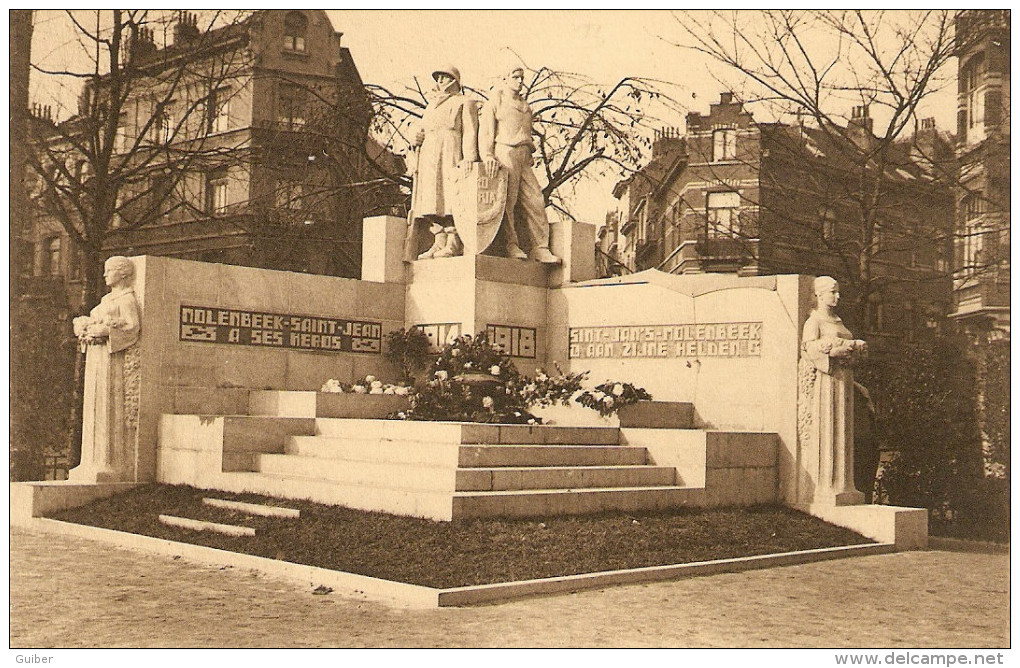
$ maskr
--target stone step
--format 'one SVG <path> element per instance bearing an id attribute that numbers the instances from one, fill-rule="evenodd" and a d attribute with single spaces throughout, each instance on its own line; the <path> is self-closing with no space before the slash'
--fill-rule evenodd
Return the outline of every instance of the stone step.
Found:
<path id="1" fill-rule="evenodd" d="M 252 537 L 256 535 L 256 531 L 254 528 L 197 520 L 162 514 L 158 516 L 159 521 L 165 525 L 197 531 L 210 531 L 231 536 Z"/>
<path id="2" fill-rule="evenodd" d="M 699 505 L 705 491 L 701 489 L 672 486 L 636 488 L 595 488 L 572 490 L 550 489 L 546 490 L 496 491 L 455 492 L 453 500 L 453 519 L 493 517 L 522 517 L 589 514 L 603 512 L 634 512 L 650 510 L 660 510 Z"/>
<path id="3" fill-rule="evenodd" d="M 310 477 L 249 472 L 237 472 L 221 475 L 218 489 L 233 492 L 248 492 L 288 499 L 302 499 L 324 504 L 343 506 L 356 509 L 444 521 L 452 520 L 451 490 L 439 492 L 350 484 Z"/>
<path id="4" fill-rule="evenodd" d="M 248 514 L 269 517 L 285 518 L 296 519 L 300 517 L 300 511 L 296 509 L 259 504 L 247 503 L 207 497 L 202 500 L 204 504 L 213 507 L 241 512 Z"/>
<path id="5" fill-rule="evenodd" d="M 613 466 L 640 465 L 646 464 L 646 449 L 637 447 L 612 445 L 477 445 L 461 446 L 459 453 L 459 466 L 463 468 L 523 467 Z"/>
<path id="6" fill-rule="evenodd" d="M 626 466 L 542 467 L 459 468 L 456 473 L 456 491 L 498 491 L 542 489 L 610 488 L 670 486 L 675 484 L 675 469 L 671 467 L 660 467 L 648 465 L 630 465 Z"/>
<path id="7" fill-rule="evenodd" d="M 615 445 L 619 443 L 619 429 L 615 427 L 575 427 L 530 425 L 500 425 L 454 422 L 420 422 L 416 421 L 318 418 L 316 422 L 316 434 L 325 437 L 435 443 L 479 444 L 559 444 L 563 445 L 584 444 Z"/>
<path id="8" fill-rule="evenodd" d="M 415 463 L 428 466 L 441 466 L 456 467 L 458 459 L 459 444 L 451 443 L 428 443 L 424 442 L 342 438 L 319 436 L 295 436 L 290 439 L 285 448 L 285 453 L 289 455 L 322 459 L 368 461 L 398 463 Z"/>
<path id="9" fill-rule="evenodd" d="M 258 472 L 266 474 L 307 478 L 351 485 L 373 486 L 382 488 L 395 487 L 420 490 L 453 492 L 455 485 L 455 468 L 448 466 L 430 466 L 415 462 L 409 463 L 380 462 L 284 455 L 267 454 L 259 456 L 257 466 Z"/>

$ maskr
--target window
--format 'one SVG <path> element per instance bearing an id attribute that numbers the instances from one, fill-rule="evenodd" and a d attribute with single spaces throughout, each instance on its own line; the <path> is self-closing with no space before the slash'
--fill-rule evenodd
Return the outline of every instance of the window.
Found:
<path id="1" fill-rule="evenodd" d="M 740 195 L 736 192 L 715 192 L 707 194 L 707 205 L 708 237 L 732 237 L 737 230 L 740 201 Z"/>
<path id="2" fill-rule="evenodd" d="M 962 137 L 971 141 L 978 141 L 983 138 L 984 108 L 985 101 L 983 88 L 985 73 L 985 58 L 983 53 L 977 53 L 964 66 L 961 71 L 959 83 L 959 91 L 963 100 L 964 108 L 959 110 L 958 131 Z"/>
<path id="3" fill-rule="evenodd" d="M 824 205 L 819 208 L 820 232 L 823 239 L 827 240 L 831 240 L 835 238 L 836 221 L 837 217 L 835 208 L 829 205 Z"/>
<path id="4" fill-rule="evenodd" d="M 79 245 L 72 243 L 71 261 L 69 268 L 69 278 L 72 280 L 81 280 L 82 276 L 82 269 L 84 262 L 84 253 Z"/>
<path id="5" fill-rule="evenodd" d="M 968 278 L 974 276 L 980 269 L 983 261 L 984 249 L 984 231 L 979 224 L 967 224 L 964 234 L 962 266 L 964 278 Z"/>
<path id="6" fill-rule="evenodd" d="M 303 53 L 306 51 L 306 41 L 308 21 L 303 13 L 296 11 L 291 11 L 284 17 L 284 32 L 283 49 L 287 51 Z"/>
<path id="7" fill-rule="evenodd" d="M 276 193 L 276 205 L 278 208 L 287 209 L 294 211 L 301 211 L 304 207 L 304 188 L 303 184 L 293 181 L 283 180 L 280 183 Z"/>
<path id="8" fill-rule="evenodd" d="M 42 274 L 57 277 L 62 276 L 61 257 L 61 241 L 60 237 L 50 237 L 44 241 L 44 249 Z"/>
<path id="9" fill-rule="evenodd" d="M 299 128 L 304 126 L 306 120 L 304 91 L 300 86 L 292 84 L 282 84 L 280 90 L 279 119 L 280 123 L 289 128 Z"/>
<path id="10" fill-rule="evenodd" d="M 209 133 L 219 133 L 228 131 L 230 128 L 230 104 L 231 92 L 229 88 L 219 88 L 209 94 L 207 109 L 209 128 Z"/>
<path id="11" fill-rule="evenodd" d="M 873 332 L 881 332 L 885 331 L 886 323 L 885 305 L 877 299 L 871 299 L 868 304 L 869 324 L 869 330 Z"/>
<path id="12" fill-rule="evenodd" d="M 732 129 L 721 129 L 713 132 L 713 149 L 712 160 L 715 162 L 734 159 L 736 154 L 736 132 Z"/>
<path id="13" fill-rule="evenodd" d="M 156 130 L 156 143 L 163 144 L 169 144 L 173 136 L 175 127 L 172 106 L 168 105 L 159 115 L 155 124 Z"/>
<path id="14" fill-rule="evenodd" d="M 16 238 L 14 241 L 14 265 L 17 269 L 18 275 L 22 277 L 26 277 L 31 276 L 34 263 L 35 248 L 33 243 L 26 239 Z"/>
<path id="15" fill-rule="evenodd" d="M 126 116 L 123 116 L 117 128 L 116 132 L 114 148 L 115 151 L 126 152 L 130 150 L 132 145 L 132 139 L 128 133 Z"/>
<path id="16" fill-rule="evenodd" d="M 983 215 L 986 212 L 985 201 L 981 192 L 975 192 L 965 198 L 963 202 L 964 218 L 967 221 L 972 221 Z"/>
<path id="17" fill-rule="evenodd" d="M 206 211 L 211 215 L 224 214 L 229 206 L 228 195 L 228 186 L 227 171 L 224 169 L 211 172 L 207 175 L 206 192 Z"/>
<path id="18" fill-rule="evenodd" d="M 171 175 L 166 173 L 152 175 L 149 181 L 149 187 L 150 209 L 153 214 L 162 215 L 174 208 L 172 201 L 173 192 L 172 191 L 173 180 Z"/>

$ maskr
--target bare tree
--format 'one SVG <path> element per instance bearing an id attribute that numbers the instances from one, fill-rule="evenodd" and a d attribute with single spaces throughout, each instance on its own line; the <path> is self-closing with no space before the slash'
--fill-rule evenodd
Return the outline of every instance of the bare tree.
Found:
<path id="1" fill-rule="evenodd" d="M 71 10 L 66 13 L 89 65 L 80 69 L 49 70 L 35 65 L 39 74 L 66 82 L 67 91 L 80 90 L 77 108 L 67 120 L 48 114 L 33 118 L 28 161 L 39 185 L 36 201 L 47 215 L 59 223 L 82 252 L 85 308 L 96 305 L 104 289 L 102 277 L 105 245 L 112 234 L 136 229 L 159 220 L 175 208 L 193 206 L 194 198 L 171 196 L 193 185 L 184 180 L 188 173 L 233 161 L 245 147 L 210 141 L 219 111 L 229 100 L 216 97 L 226 83 L 234 80 L 246 65 L 244 50 L 216 48 L 229 30 L 238 26 L 242 16 L 213 12 L 204 17 L 205 31 L 195 25 L 175 26 L 181 18 L 173 13 L 144 10 L 117 10 L 90 12 Z M 157 39 L 177 27 L 180 41 L 172 48 L 157 48 Z"/>
<path id="2" fill-rule="evenodd" d="M 112 236 L 159 221 L 177 208 L 193 206 L 193 198 L 173 195 L 194 187 L 187 174 L 238 161 L 246 146 L 211 140 L 218 115 L 229 101 L 223 98 L 224 84 L 232 82 L 247 65 L 245 49 L 220 48 L 241 26 L 242 14 L 214 12 L 203 15 L 204 31 L 198 24 L 198 18 L 176 13 L 143 10 L 67 11 L 65 16 L 72 26 L 84 66 L 52 70 L 33 64 L 39 74 L 62 83 L 66 91 L 79 92 L 77 109 L 37 114 L 30 120 L 27 162 L 36 182 L 35 203 L 45 215 L 59 224 L 81 252 L 84 309 L 94 307 L 105 290 L 103 276 L 104 250 Z M 72 400 L 70 446 L 73 466 L 80 450 L 81 398 L 85 355 L 78 354 L 75 365 L 76 394 Z M 160 49 L 156 42 L 167 43 L 170 32 L 176 31 L 174 46 Z M 61 112 L 71 116 L 61 120 Z"/>
<path id="3" fill-rule="evenodd" d="M 822 166 L 793 182 L 773 185 L 813 195 L 819 209 L 829 206 L 843 223 L 844 235 L 826 236 L 817 209 L 800 218 L 788 209 L 786 197 L 757 203 L 763 210 L 771 207 L 777 215 L 792 213 L 791 222 L 815 228 L 815 242 L 838 259 L 842 279 L 849 282 L 855 320 L 865 321 L 872 297 L 895 283 L 917 280 L 913 275 L 876 271 L 876 264 L 942 240 L 950 248 L 952 211 L 940 218 L 943 225 L 916 225 L 927 214 L 909 215 L 910 207 L 930 205 L 931 193 L 946 192 L 956 182 L 954 163 L 943 156 L 923 155 L 926 145 L 905 145 L 908 136 L 923 137 L 919 107 L 946 83 L 957 46 L 953 33 L 953 15 L 947 11 L 769 11 L 765 12 L 678 13 L 675 18 L 685 37 L 676 44 L 705 54 L 739 78 L 740 96 L 785 123 L 763 128 L 783 154 L 771 158 Z M 816 160 L 811 151 L 825 152 L 828 161 Z M 923 174 L 915 168 L 928 160 Z"/>
<path id="4" fill-rule="evenodd" d="M 603 85 L 582 74 L 557 71 L 546 67 L 532 68 L 522 64 L 525 74 L 525 83 L 522 94 L 533 110 L 537 160 L 545 182 L 543 193 L 547 204 L 571 218 L 569 202 L 571 188 L 580 181 L 636 171 L 650 150 L 653 129 L 661 123 L 660 114 L 676 107 L 668 83 L 637 77 L 625 77 L 611 85 Z M 380 143 L 395 150 L 406 150 L 414 133 L 413 129 L 427 105 L 427 87 L 416 80 L 398 89 L 369 84 L 373 110 L 372 128 Z M 484 102 L 488 97 L 488 91 L 468 88 L 467 92 Z M 407 176 L 397 180 L 408 189 L 411 184 L 411 178 Z"/>

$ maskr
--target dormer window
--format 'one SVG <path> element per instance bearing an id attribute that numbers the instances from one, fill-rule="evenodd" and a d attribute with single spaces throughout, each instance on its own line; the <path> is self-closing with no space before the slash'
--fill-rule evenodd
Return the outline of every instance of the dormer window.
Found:
<path id="1" fill-rule="evenodd" d="M 308 21 L 306 17 L 303 13 L 296 11 L 291 11 L 284 17 L 284 37 L 283 48 L 285 51 L 302 53 L 306 52 L 306 38 L 308 25 Z"/>

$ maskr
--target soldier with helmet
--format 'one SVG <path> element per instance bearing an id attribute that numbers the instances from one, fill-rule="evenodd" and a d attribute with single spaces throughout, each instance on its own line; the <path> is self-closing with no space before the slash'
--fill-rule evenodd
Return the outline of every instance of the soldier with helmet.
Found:
<path id="1" fill-rule="evenodd" d="M 454 225 L 453 217 L 457 182 L 461 165 L 478 162 L 478 113 L 476 101 L 462 93 L 460 72 L 456 67 L 449 65 L 433 71 L 432 76 L 437 85 L 422 118 L 421 127 L 415 139 L 415 145 L 419 147 L 417 171 L 414 181 L 411 210 L 409 221 L 412 227 L 409 239 L 416 239 L 415 228 L 422 221 L 429 226 L 435 237 L 433 245 L 416 259 L 462 255 L 463 247 Z M 411 248 L 411 257 L 418 249 Z"/>

